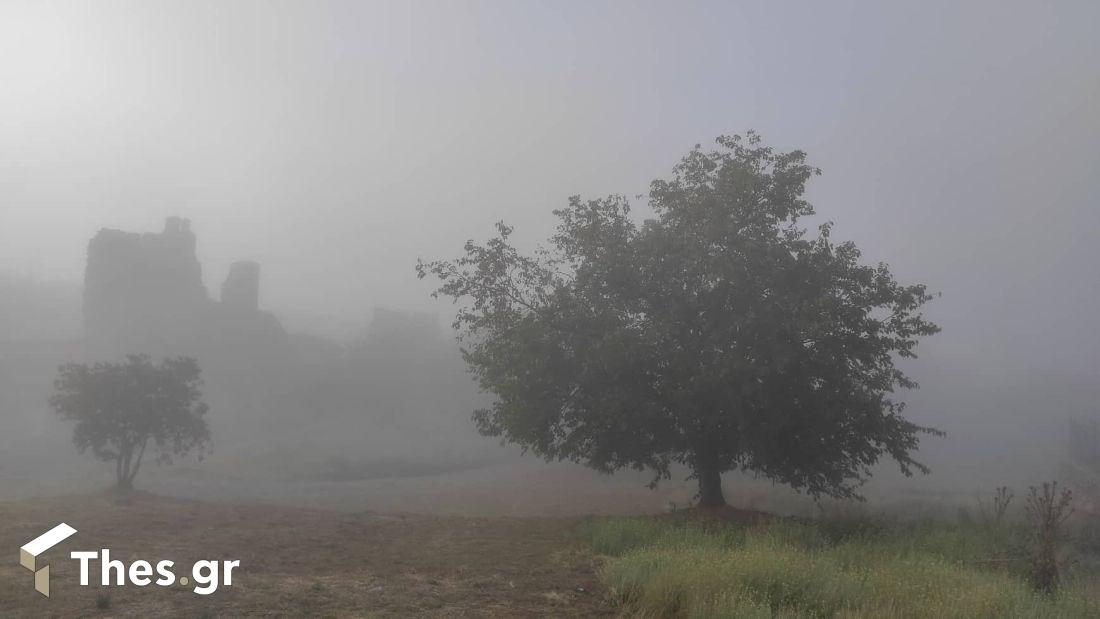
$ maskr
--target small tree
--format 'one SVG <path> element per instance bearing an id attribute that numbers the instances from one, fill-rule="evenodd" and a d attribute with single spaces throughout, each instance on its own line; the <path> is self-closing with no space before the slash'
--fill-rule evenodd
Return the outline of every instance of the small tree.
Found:
<path id="1" fill-rule="evenodd" d="M 803 197 L 806 180 L 817 173 L 801 151 L 776 153 L 751 132 L 747 138 L 721 137 L 717 151 L 692 150 L 675 169 L 672 179 L 653 181 L 649 195 L 654 218 L 638 223 L 622 195 L 588 201 L 575 197 L 557 215 L 560 223 L 549 247 L 525 256 L 510 243 L 510 227 L 498 223 L 498 236 L 483 245 L 469 241 L 459 259 L 417 264 L 420 277 L 433 275 L 442 282 L 435 294 L 466 302 L 454 323 L 463 338 L 465 359 L 483 388 L 497 397 L 491 408 L 474 413 L 480 432 L 517 443 L 546 458 L 573 459 L 606 473 L 625 467 L 655 470 L 654 482 L 668 475 L 672 462 L 688 466 L 699 483 L 701 507 L 725 505 L 720 474 L 730 470 L 751 471 L 817 495 L 851 497 L 882 455 L 895 459 L 905 473 L 926 468 L 910 457 L 922 433 L 938 432 L 907 421 L 893 391 L 917 386 L 894 365 L 896 357 L 913 357 L 918 339 L 939 330 L 919 313 L 930 296 L 923 285 L 900 285 L 884 264 L 865 266 L 854 243 L 833 243 L 827 223 L 812 237 L 797 222 L 815 211 Z"/>
<path id="2" fill-rule="evenodd" d="M 209 408 L 202 400 L 200 370 L 196 360 L 186 357 L 167 358 L 155 365 L 147 355 L 130 355 L 121 363 L 100 362 L 93 365 L 70 363 L 61 366 L 55 383 L 56 393 L 49 400 L 51 407 L 64 418 L 76 422 L 73 438 L 74 445 L 82 453 L 89 449 L 101 461 L 114 461 L 117 485 L 121 489 L 130 489 L 142 463 L 143 457 L 150 442 L 155 446 L 157 464 L 170 463 L 172 458 L 198 450 L 200 457 L 210 438 L 205 416 Z"/>

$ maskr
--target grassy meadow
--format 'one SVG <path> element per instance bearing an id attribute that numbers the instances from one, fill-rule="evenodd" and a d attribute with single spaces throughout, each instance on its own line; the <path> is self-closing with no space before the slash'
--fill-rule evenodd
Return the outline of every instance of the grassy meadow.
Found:
<path id="1" fill-rule="evenodd" d="M 1100 617 L 1100 602 L 1089 592 L 1095 579 L 1087 557 L 1066 557 L 1061 588 L 1054 594 L 1037 593 L 1028 583 L 1029 531 L 1025 525 L 935 521 L 905 522 L 880 518 L 830 518 L 814 521 L 763 518 L 755 523 L 672 515 L 667 517 L 592 519 L 582 526 L 594 552 L 605 557 L 600 576 L 614 604 L 627 616 L 704 618 L 735 617 L 840 617 L 987 618 Z"/>

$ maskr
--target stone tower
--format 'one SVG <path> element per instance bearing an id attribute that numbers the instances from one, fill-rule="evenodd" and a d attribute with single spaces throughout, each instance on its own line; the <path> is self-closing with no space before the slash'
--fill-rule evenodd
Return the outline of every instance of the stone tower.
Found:
<path id="1" fill-rule="evenodd" d="M 239 261 L 232 264 L 228 275 L 221 288 L 221 304 L 229 310 L 254 312 L 258 310 L 260 267 L 259 263 L 252 261 Z"/>

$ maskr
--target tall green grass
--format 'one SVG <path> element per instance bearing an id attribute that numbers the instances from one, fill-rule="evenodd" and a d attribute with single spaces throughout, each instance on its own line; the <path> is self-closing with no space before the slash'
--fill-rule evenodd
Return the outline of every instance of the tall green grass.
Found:
<path id="1" fill-rule="evenodd" d="M 882 524 L 838 532 L 834 526 L 786 521 L 751 526 L 721 525 L 641 519 L 613 519 L 588 522 L 585 531 L 596 551 L 609 557 L 600 573 L 616 602 L 634 616 L 707 618 L 730 617 L 1081 617 L 1100 616 L 1100 607 L 1073 585 L 1052 596 L 1034 593 L 1001 559 L 1011 550 L 1012 530 L 937 524 Z"/>

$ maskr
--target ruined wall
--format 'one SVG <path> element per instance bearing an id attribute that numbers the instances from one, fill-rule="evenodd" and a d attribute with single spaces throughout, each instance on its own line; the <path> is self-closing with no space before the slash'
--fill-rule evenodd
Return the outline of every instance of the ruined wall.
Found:
<path id="1" fill-rule="evenodd" d="M 195 254 L 196 239 L 187 220 L 172 217 L 167 220 L 163 232 L 141 234 L 102 228 L 89 243 L 83 295 L 83 313 L 86 338 L 99 341 L 116 341 L 168 337 L 187 326 L 209 301 L 201 276 L 201 266 Z"/>
<path id="2" fill-rule="evenodd" d="M 221 304 L 210 298 L 202 281 L 202 269 L 196 253 L 196 239 L 188 220 L 171 216 L 160 233 L 135 233 L 109 229 L 101 229 L 89 243 L 83 300 L 85 339 L 106 352 L 147 352 L 151 354 L 195 354 L 200 351 L 216 357 L 219 348 L 246 346 L 233 353 L 248 354 L 252 348 L 274 342 L 285 335 L 274 316 L 258 310 L 260 264 L 249 261 L 235 263 L 221 289 Z"/>
<path id="3" fill-rule="evenodd" d="M 255 261 L 239 261 L 232 264 L 226 280 L 221 286 L 221 301 L 224 306 L 229 309 L 244 311 L 258 311 L 260 265 Z"/>

